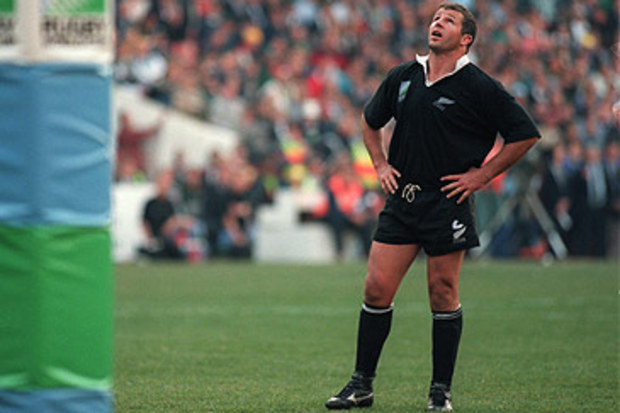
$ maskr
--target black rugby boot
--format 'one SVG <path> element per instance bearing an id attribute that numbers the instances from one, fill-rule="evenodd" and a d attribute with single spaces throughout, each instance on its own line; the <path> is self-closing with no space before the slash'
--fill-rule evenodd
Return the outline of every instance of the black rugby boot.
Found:
<path id="1" fill-rule="evenodd" d="M 332 410 L 347 410 L 354 407 L 358 407 L 359 408 L 372 406 L 374 398 L 372 386 L 373 377 L 366 377 L 356 371 L 347 385 L 336 395 L 327 400 L 325 404 L 326 408 Z"/>
<path id="2" fill-rule="evenodd" d="M 451 396 L 450 389 L 446 385 L 438 383 L 433 383 L 430 388 L 429 394 L 429 398 L 428 402 L 427 411 L 432 411 L 449 412 L 453 411 L 451 400 Z"/>

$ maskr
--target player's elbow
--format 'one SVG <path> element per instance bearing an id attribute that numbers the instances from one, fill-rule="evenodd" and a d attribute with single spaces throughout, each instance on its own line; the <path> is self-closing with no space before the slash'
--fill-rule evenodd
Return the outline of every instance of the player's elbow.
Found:
<path id="1" fill-rule="evenodd" d="M 525 140 L 525 145 L 527 145 L 528 149 L 532 148 L 540 139 L 540 137 L 539 136 L 535 136 Z"/>
<path id="2" fill-rule="evenodd" d="M 365 114 L 363 112 L 361 115 L 361 124 L 363 129 L 371 129 L 366 120 Z"/>
<path id="3" fill-rule="evenodd" d="M 538 142 L 539 138 L 537 137 L 529 138 L 514 142 L 512 142 L 506 145 L 507 152 L 512 154 L 516 154 L 515 158 L 517 159 L 524 155 Z"/>
<path id="4" fill-rule="evenodd" d="M 381 129 L 382 128 L 375 128 L 369 124 L 366 118 L 365 113 L 362 113 L 361 116 L 361 124 L 363 131 L 370 131 L 375 132 Z"/>

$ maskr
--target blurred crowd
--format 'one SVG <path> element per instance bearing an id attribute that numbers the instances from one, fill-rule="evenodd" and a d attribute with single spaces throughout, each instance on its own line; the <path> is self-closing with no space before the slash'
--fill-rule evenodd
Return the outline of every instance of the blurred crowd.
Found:
<path id="1" fill-rule="evenodd" d="M 318 189 L 324 196 L 304 213 L 304 219 L 324 220 L 333 229 L 336 253 L 343 254 L 343 231 L 353 230 L 359 237 L 362 252 L 366 252 L 382 196 L 362 142 L 359 118 L 363 107 L 390 68 L 426 51 L 426 30 L 429 18 L 441 0 L 117 0 L 116 82 L 139 88 L 143 94 L 165 105 L 238 132 L 243 146 L 227 160 L 218 154 L 201 170 L 186 170 L 180 162 L 176 171 L 169 171 L 177 194 L 188 192 L 187 186 L 196 186 L 200 207 L 191 211 L 209 242 L 201 254 L 251 256 L 252 218 L 258 205 L 272 200 L 275 193 L 283 186 Z M 540 256 L 559 253 L 547 240 L 555 231 L 572 256 L 618 256 L 618 222 L 620 211 L 619 89 L 618 0 L 462 0 L 478 18 L 479 34 L 469 55 L 475 63 L 500 80 L 536 120 L 544 137 L 534 152 L 513 171 L 499 178 L 480 194 L 480 230 L 492 229 L 494 242 L 489 252 L 497 256 Z M 122 149 L 156 131 L 151 130 L 119 140 L 118 179 L 132 179 L 139 173 L 150 179 L 161 179 L 163 172 L 146 171 L 142 160 Z M 514 206 L 501 225 L 493 225 L 493 217 L 503 204 Z M 537 193 L 542 203 L 525 202 L 527 193 Z"/>

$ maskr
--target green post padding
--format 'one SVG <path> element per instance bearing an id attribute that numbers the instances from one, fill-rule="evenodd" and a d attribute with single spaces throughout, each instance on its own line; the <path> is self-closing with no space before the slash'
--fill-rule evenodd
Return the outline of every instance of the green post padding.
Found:
<path id="1" fill-rule="evenodd" d="M 111 244 L 109 230 L 105 228 L 47 227 L 14 227 L 2 225 L 0 229 L 0 389 L 26 390 L 65 387 L 104 390 L 111 387 L 112 359 L 112 328 L 113 302 Z"/>

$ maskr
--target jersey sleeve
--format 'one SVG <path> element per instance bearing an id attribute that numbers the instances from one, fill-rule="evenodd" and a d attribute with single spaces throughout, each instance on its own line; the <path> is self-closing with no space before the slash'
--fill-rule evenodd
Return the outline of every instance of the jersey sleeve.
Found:
<path id="1" fill-rule="evenodd" d="M 373 129 L 378 130 L 387 124 L 394 116 L 394 104 L 396 97 L 397 88 L 395 86 L 403 67 L 400 65 L 391 70 L 381 84 L 373 96 L 364 107 L 364 117 L 368 125 Z"/>
<path id="2" fill-rule="evenodd" d="M 494 80 L 494 88 L 493 101 L 490 107 L 492 116 L 499 132 L 504 139 L 506 143 L 515 142 L 535 137 L 540 138 L 541 135 L 529 114 L 525 110 L 505 88 L 498 82 Z"/>

